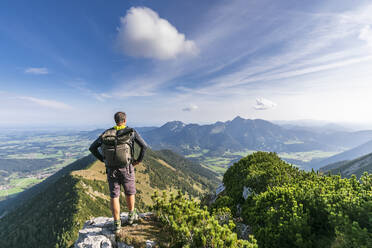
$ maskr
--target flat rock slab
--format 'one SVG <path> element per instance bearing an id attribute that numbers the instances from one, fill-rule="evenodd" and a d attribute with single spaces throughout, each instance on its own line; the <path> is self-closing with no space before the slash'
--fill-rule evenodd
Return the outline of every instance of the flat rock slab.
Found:
<path id="1" fill-rule="evenodd" d="M 130 245 L 129 245 L 124 242 L 119 242 L 121 241 L 120 234 L 117 238 L 112 230 L 113 226 L 113 218 L 105 217 L 97 217 L 87 221 L 79 232 L 79 236 L 74 245 L 75 248 L 138 248 Z M 143 246 L 140 247 L 144 247 L 149 248 L 156 247 L 156 242 L 151 240 L 146 240 Z M 151 218 L 152 213 L 140 213 L 139 216 L 139 223 L 142 220 Z M 126 213 L 121 213 L 120 217 L 123 224 L 127 223 L 128 217 L 128 213 L 124 212 Z M 129 230 L 133 227 L 130 226 L 124 226 Z"/>

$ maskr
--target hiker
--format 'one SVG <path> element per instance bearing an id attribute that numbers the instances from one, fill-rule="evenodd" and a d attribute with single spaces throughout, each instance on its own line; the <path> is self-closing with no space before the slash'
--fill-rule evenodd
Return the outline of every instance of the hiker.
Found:
<path id="1" fill-rule="evenodd" d="M 123 186 L 126 198 L 126 203 L 129 210 L 128 223 L 131 224 L 139 218 L 135 206 L 135 195 L 136 191 L 135 184 L 135 177 L 134 166 L 140 163 L 143 159 L 147 145 L 138 133 L 132 128 L 126 127 L 126 114 L 123 112 L 117 112 L 114 116 L 116 126 L 106 130 L 92 143 L 89 149 L 96 158 L 105 163 L 108 183 L 111 197 L 110 201 L 111 209 L 114 219 L 114 230 L 117 235 L 119 233 L 121 226 L 119 197 L 121 184 Z M 138 158 L 134 160 L 134 141 L 140 146 L 140 152 Z M 98 149 L 100 146 L 103 154 L 100 153 Z"/>

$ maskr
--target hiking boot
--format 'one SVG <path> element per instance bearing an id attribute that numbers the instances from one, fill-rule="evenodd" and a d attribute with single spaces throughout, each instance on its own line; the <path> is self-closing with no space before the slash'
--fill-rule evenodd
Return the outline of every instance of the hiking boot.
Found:
<path id="1" fill-rule="evenodd" d="M 130 213 L 129 211 L 128 220 L 128 224 L 132 225 L 134 222 L 135 221 L 139 220 L 138 219 L 138 216 L 136 208 L 132 211 Z"/>
<path id="2" fill-rule="evenodd" d="M 115 234 L 116 235 L 120 233 L 121 225 L 121 221 L 120 219 L 118 220 L 114 220 L 113 229 L 113 230 Z"/>

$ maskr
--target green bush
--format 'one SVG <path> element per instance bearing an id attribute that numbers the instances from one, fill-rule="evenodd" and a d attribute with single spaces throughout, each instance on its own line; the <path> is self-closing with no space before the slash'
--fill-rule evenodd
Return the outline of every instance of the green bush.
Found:
<path id="1" fill-rule="evenodd" d="M 236 204 L 240 204 L 242 208 L 241 216 L 246 224 L 250 225 L 260 247 L 372 247 L 372 176 L 366 172 L 359 182 L 355 176 L 349 179 L 344 179 L 339 176 L 331 175 L 325 176 L 315 172 L 304 172 L 284 162 L 274 153 L 257 152 L 242 159 L 227 170 L 223 180 L 226 187 L 225 195 L 216 201 L 214 208 L 225 207 L 236 209 Z M 252 193 L 246 200 L 242 197 L 243 187 L 248 187 Z M 234 203 L 233 207 L 228 204 L 229 197 Z"/>
<path id="2" fill-rule="evenodd" d="M 164 225 L 171 237 L 171 247 L 235 247 L 257 248 L 256 241 L 251 237 L 250 241 L 237 239 L 237 234 L 232 231 L 234 229 L 235 225 L 231 219 L 229 219 L 231 215 L 228 210 L 225 212 L 221 210 L 212 215 L 208 212 L 206 207 L 200 208 L 199 204 L 192 200 L 187 200 L 183 194 L 179 191 L 177 196 L 172 195 L 168 198 L 164 191 L 161 197 L 156 193 L 153 196 L 154 205 L 152 206 L 153 211 L 157 217 Z"/>
<path id="3" fill-rule="evenodd" d="M 260 193 L 266 191 L 269 186 L 271 187 L 294 181 L 300 178 L 302 173 L 299 169 L 288 164 L 279 158 L 276 153 L 257 152 L 243 158 L 228 169 L 224 175 L 223 182 L 226 188 L 225 190 L 229 196 L 231 196 L 235 204 L 245 202 L 242 196 L 243 186 L 248 187 L 254 193 Z"/>

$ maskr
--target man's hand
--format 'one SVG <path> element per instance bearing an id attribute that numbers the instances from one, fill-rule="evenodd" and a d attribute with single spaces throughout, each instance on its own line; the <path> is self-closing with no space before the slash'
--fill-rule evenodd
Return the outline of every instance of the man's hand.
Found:
<path id="1" fill-rule="evenodd" d="M 133 161 L 132 165 L 133 163 L 133 166 L 135 166 L 141 162 L 137 161 Z"/>

